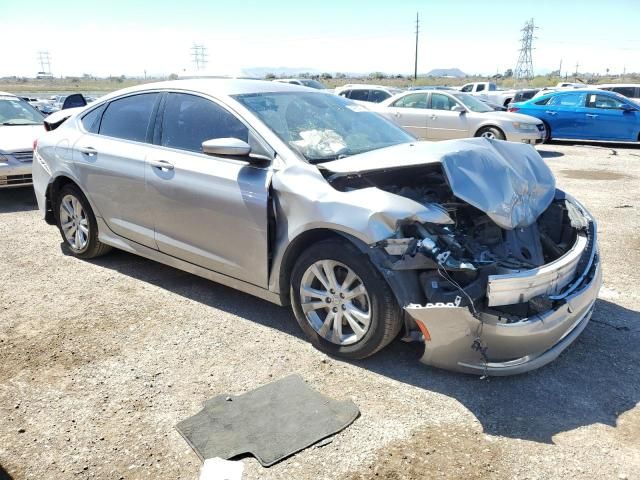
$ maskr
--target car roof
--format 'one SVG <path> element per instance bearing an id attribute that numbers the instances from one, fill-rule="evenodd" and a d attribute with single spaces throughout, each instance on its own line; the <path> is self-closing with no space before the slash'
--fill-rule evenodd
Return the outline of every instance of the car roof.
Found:
<path id="1" fill-rule="evenodd" d="M 104 97 L 105 98 L 111 98 L 125 94 L 155 90 L 171 89 L 196 91 L 214 96 L 228 96 L 242 94 L 282 92 L 290 92 L 295 91 L 304 92 L 319 91 L 303 86 L 278 82 L 258 80 L 234 79 L 184 79 L 178 80 L 148 83 L 135 86 L 119 90 Z"/>
<path id="2" fill-rule="evenodd" d="M 11 93 L 5 92 L 0 91 L 0 96 L 6 96 L 17 97 L 17 95 Z"/>
<path id="3" fill-rule="evenodd" d="M 597 88 L 608 87 L 640 87 L 640 83 L 610 83 L 608 84 L 604 84 L 596 85 Z"/>

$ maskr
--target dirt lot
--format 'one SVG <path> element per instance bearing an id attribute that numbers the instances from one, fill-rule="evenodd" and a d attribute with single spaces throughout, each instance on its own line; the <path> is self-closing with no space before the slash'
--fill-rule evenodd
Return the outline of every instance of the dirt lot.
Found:
<path id="1" fill-rule="evenodd" d="M 14 479 L 119 478 L 195 479 L 201 463 L 173 426 L 199 410 L 204 400 L 221 393 L 239 394 L 294 372 L 302 375 L 311 386 L 335 398 L 352 398 L 363 415 L 324 447 L 312 447 L 266 470 L 252 457 L 244 458 L 246 479 L 354 479 L 491 478 L 545 479 L 566 478 L 640 478 L 640 149 L 615 147 L 616 155 L 609 149 L 557 144 L 538 148 L 558 177 L 559 185 L 580 198 L 598 219 L 605 283 L 592 321 L 577 342 L 551 365 L 523 376 L 487 380 L 430 369 L 417 362 L 422 347 L 396 342 L 370 360 L 353 363 L 338 361 L 317 352 L 304 340 L 288 310 L 176 270 L 120 252 L 87 263 L 66 255 L 57 230 L 40 220 L 30 189 L 0 192 L 0 464 Z"/>

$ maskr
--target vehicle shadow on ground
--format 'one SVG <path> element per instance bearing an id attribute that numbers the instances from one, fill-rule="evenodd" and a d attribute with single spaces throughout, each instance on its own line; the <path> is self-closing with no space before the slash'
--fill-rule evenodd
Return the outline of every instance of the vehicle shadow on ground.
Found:
<path id="1" fill-rule="evenodd" d="M 0 214 L 6 213 L 35 210 L 37 206 L 35 195 L 33 188 L 34 187 L 29 186 L 25 187 L 12 188 L 4 189 L 0 189 Z"/>
<path id="2" fill-rule="evenodd" d="M 550 364 L 530 373 L 509 377 L 495 377 L 484 380 L 474 376 L 455 374 L 423 366 L 416 361 L 422 355 L 422 347 L 415 344 L 405 346 L 395 343 L 372 359 L 363 362 L 362 366 L 393 379 L 455 398 L 471 411 L 482 425 L 485 433 L 552 444 L 554 435 L 583 426 L 599 423 L 615 427 L 618 416 L 635 407 L 640 400 L 640 383 L 637 377 L 637 366 L 640 362 L 640 313 L 604 300 L 598 300 L 592 320 L 583 333 L 560 357 Z"/>
<path id="3" fill-rule="evenodd" d="M 541 157 L 546 158 L 556 158 L 564 156 L 564 153 L 560 152 L 547 150 L 537 149 L 537 150 Z"/>
<path id="4" fill-rule="evenodd" d="M 637 366 L 640 362 L 640 313 L 599 299 L 592 321 L 574 344 L 554 362 L 536 371 L 513 377 L 498 377 L 482 380 L 478 377 L 443 371 L 423 365 L 418 361 L 424 348 L 420 343 L 406 344 L 397 340 L 373 357 L 352 364 L 397 381 L 454 398 L 473 413 L 488 434 L 551 443 L 555 434 L 596 423 L 614 426 L 619 415 L 635 407 L 640 400 L 640 383 L 637 377 Z M 299 338 L 304 337 L 289 310 L 190 274 L 124 252 L 116 251 L 91 262 L 135 278 L 153 284 L 185 297 Z"/>
<path id="5" fill-rule="evenodd" d="M 566 140 L 554 139 L 546 142 L 544 144 L 581 147 L 592 147 L 606 149 L 640 149 L 640 143 L 634 143 L 630 142 L 626 143 L 616 142 L 593 141 L 581 140 Z"/>

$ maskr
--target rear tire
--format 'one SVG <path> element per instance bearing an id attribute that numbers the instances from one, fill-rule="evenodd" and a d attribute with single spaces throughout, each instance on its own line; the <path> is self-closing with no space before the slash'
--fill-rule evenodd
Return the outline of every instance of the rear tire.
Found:
<path id="1" fill-rule="evenodd" d="M 109 253 L 111 247 L 99 241 L 97 223 L 89 202 L 79 188 L 73 184 L 66 184 L 58 192 L 55 203 L 55 210 L 56 222 L 64 242 L 73 256 L 84 259 L 90 259 Z"/>
<path id="2" fill-rule="evenodd" d="M 332 355 L 348 359 L 361 359 L 372 355 L 386 346 L 397 336 L 402 326 L 401 314 L 394 296 L 388 284 L 371 263 L 369 258 L 348 241 L 331 239 L 314 244 L 301 254 L 293 268 L 290 285 L 292 308 L 299 326 L 317 349 Z"/>
<path id="3" fill-rule="evenodd" d="M 481 137 L 490 139 L 505 140 L 506 138 L 503 132 L 499 128 L 495 127 L 483 127 L 476 133 L 476 137 Z"/>

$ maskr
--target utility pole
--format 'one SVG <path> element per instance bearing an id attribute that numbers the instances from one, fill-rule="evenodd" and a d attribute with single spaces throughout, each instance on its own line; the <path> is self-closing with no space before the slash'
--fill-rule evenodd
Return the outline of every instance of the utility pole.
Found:
<path id="1" fill-rule="evenodd" d="M 417 80 L 417 76 L 418 54 L 418 49 L 419 27 L 419 14 L 417 11 L 416 15 L 416 19 L 415 40 L 415 53 L 414 74 L 414 80 Z"/>
<path id="2" fill-rule="evenodd" d="M 563 60 L 561 58 L 560 61 L 558 73 L 558 77 L 562 78 L 561 77 L 561 73 Z"/>
<path id="3" fill-rule="evenodd" d="M 578 76 L 579 62 L 577 61 L 576 63 L 574 79 L 577 81 Z"/>
<path id="4" fill-rule="evenodd" d="M 200 44 L 194 44 L 191 49 L 195 70 L 198 71 L 202 70 L 206 67 L 207 61 L 207 49 L 204 45 Z"/>
<path id="5" fill-rule="evenodd" d="M 533 33 L 536 28 L 534 24 L 534 20 L 533 18 L 526 22 L 524 27 L 521 30 L 522 34 L 521 39 L 521 46 L 519 55 L 514 74 L 515 79 L 524 79 L 529 80 L 533 78 L 534 76 L 532 60 L 532 43 L 534 38 Z"/>

